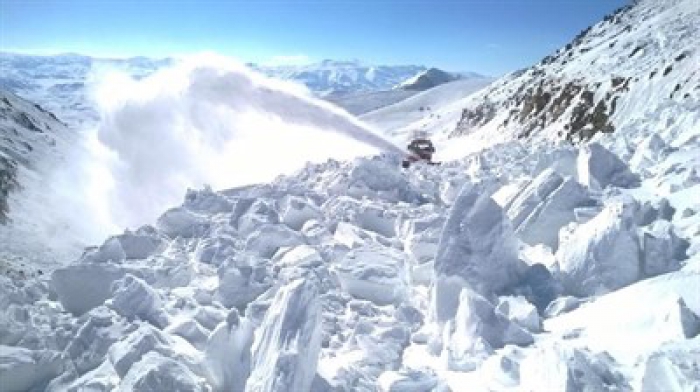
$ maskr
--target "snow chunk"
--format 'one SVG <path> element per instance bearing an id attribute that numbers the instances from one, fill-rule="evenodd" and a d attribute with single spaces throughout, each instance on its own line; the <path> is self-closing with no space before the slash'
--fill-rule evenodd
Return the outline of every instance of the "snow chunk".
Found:
<path id="1" fill-rule="evenodd" d="M 246 392 L 292 391 L 309 391 L 316 373 L 316 368 L 321 345 L 321 309 L 319 300 L 317 283 L 311 279 L 300 279 L 290 283 L 279 290 L 265 316 L 254 346 L 254 361 L 253 370 L 246 385 Z"/>
<path id="2" fill-rule="evenodd" d="M 625 188 L 630 188 L 639 186 L 640 180 L 638 175 L 632 173 L 624 162 L 614 154 L 598 143 L 591 143 L 582 147 L 579 153 L 577 165 L 578 167 L 578 180 L 584 185 L 592 189 L 604 189 L 610 185 Z"/>
<path id="3" fill-rule="evenodd" d="M 562 291 L 561 286 L 555 279 L 551 272 L 542 264 L 537 263 L 528 267 L 523 274 L 519 284 L 515 287 L 513 291 L 524 297 L 537 308 L 538 312 L 543 313 L 547 307 Z"/>
<path id="4" fill-rule="evenodd" d="M 145 259 L 157 251 L 164 241 L 154 228 L 150 226 L 144 226 L 135 231 L 126 230 L 123 234 L 111 237 L 102 245 L 97 249 L 88 250 L 81 258 L 81 263 L 102 263 L 107 262 L 118 263 L 128 259 Z"/>
<path id="5" fill-rule="evenodd" d="M 654 133 L 642 141 L 635 150 L 634 154 L 630 160 L 630 167 L 636 172 L 643 172 L 647 170 L 667 155 L 671 150 L 666 143 L 658 134 Z"/>
<path id="6" fill-rule="evenodd" d="M 396 372 L 392 371 L 383 373 L 377 380 L 382 392 L 429 392 L 439 385 L 439 380 L 433 372 L 426 372 L 409 369 Z"/>
<path id="7" fill-rule="evenodd" d="M 180 391 L 204 392 L 209 390 L 205 382 L 191 371 L 188 367 L 172 359 L 163 356 L 155 352 L 151 351 L 144 355 L 142 359 L 132 367 L 123 379 L 117 391 L 122 392 L 138 391 L 145 392 Z"/>
<path id="8" fill-rule="evenodd" d="M 161 327 L 165 325 L 167 321 L 167 317 L 162 310 L 162 301 L 158 293 L 143 280 L 128 273 L 125 277 L 113 283 L 112 287 L 113 297 L 109 305 L 119 314 L 129 319 L 139 318 L 143 320 L 151 322 L 153 325 Z"/>
<path id="9" fill-rule="evenodd" d="M 211 236 L 213 237 L 205 237 L 198 242 L 194 254 L 195 259 L 200 262 L 219 266 L 223 262 L 236 253 L 235 244 L 234 240 L 229 237 Z"/>
<path id="10" fill-rule="evenodd" d="M 371 159 L 363 158 L 358 158 L 353 162 L 353 166 L 349 174 L 348 182 L 346 191 L 341 193 L 360 199 L 366 196 L 375 195 L 390 201 L 404 201 L 411 202 L 417 199 L 418 195 L 411 188 L 406 178 L 402 173 L 399 166 L 391 162 L 387 162 L 381 159 L 375 158 Z"/>
<path id="11" fill-rule="evenodd" d="M 218 269 L 217 272 L 219 278 L 218 297 L 224 306 L 229 307 L 235 307 L 241 309 L 268 289 L 272 284 L 270 275 L 265 260 L 255 256 L 240 253 L 224 262 Z"/>
<path id="12" fill-rule="evenodd" d="M 355 297 L 369 300 L 379 305 L 383 305 L 402 301 L 407 291 L 409 282 L 405 257 L 403 253 L 393 249 L 374 245 L 366 245 L 366 246 L 350 251 L 341 261 L 331 267 L 331 271 L 337 276 L 344 291 Z"/>
<path id="13" fill-rule="evenodd" d="M 446 284 L 446 278 L 454 276 L 462 279 L 477 292 L 487 295 L 509 286 L 515 282 L 520 271 L 524 266 L 518 259 L 515 238 L 508 219 L 499 205 L 486 194 L 481 191 L 480 186 L 468 184 L 462 190 L 451 211 L 442 233 L 435 262 L 436 290 L 442 291 L 441 285 Z M 445 296 L 438 296 L 433 307 L 440 314 L 448 312 L 439 318 L 444 321 L 450 318 L 454 310 L 443 309 L 442 300 Z"/>
<path id="14" fill-rule="evenodd" d="M 135 232 L 126 230 L 124 234 L 117 236 L 118 239 L 125 254 L 126 259 L 144 259 L 151 255 L 159 248 L 163 241 L 154 228 L 150 226 L 143 226 Z"/>
<path id="15" fill-rule="evenodd" d="M 183 206 L 189 210 L 206 214 L 214 214 L 231 212 L 233 208 L 233 204 L 226 196 L 218 192 L 214 192 L 210 187 L 206 187 L 201 190 L 196 190 L 188 189 L 185 198 Z"/>
<path id="16" fill-rule="evenodd" d="M 133 364 L 140 361 L 145 354 L 151 351 L 156 351 L 168 356 L 169 351 L 167 338 L 160 331 L 148 324 L 141 324 L 138 329 L 130 334 L 122 340 L 112 345 L 109 351 L 108 356 L 114 368 L 119 376 L 123 378 L 127 373 Z"/>
<path id="17" fill-rule="evenodd" d="M 243 392 L 251 369 L 251 347 L 253 343 L 253 335 L 254 329 L 251 323 L 246 318 L 241 319 L 237 310 L 232 309 L 226 320 L 218 325 L 209 338 L 205 351 L 205 361 L 207 378 L 216 391 Z"/>
<path id="18" fill-rule="evenodd" d="M 442 216 L 436 214 L 425 217 L 408 220 L 402 224 L 401 235 L 405 238 L 404 243 L 404 251 L 410 256 L 412 261 L 411 276 L 414 283 L 425 284 L 430 284 L 433 280 L 434 260 L 436 256 L 441 233 L 446 219 Z"/>
<path id="19" fill-rule="evenodd" d="M 639 247 L 634 220 L 634 211 L 637 206 L 621 202 L 613 202 L 604 209 L 600 214 L 590 221 L 576 228 L 572 236 L 562 243 L 556 254 L 563 277 L 562 281 L 566 292 L 581 296 L 589 296 L 615 290 L 637 281 L 640 277 L 640 268 Z"/>
<path id="20" fill-rule="evenodd" d="M 237 219 L 236 226 L 241 235 L 247 235 L 254 232 L 258 227 L 279 224 L 280 220 L 278 211 L 274 208 L 273 203 L 268 200 L 260 199 L 246 202 L 244 198 L 237 203 L 242 208 L 246 207 L 250 203 L 251 203 L 246 211 Z"/>
<path id="21" fill-rule="evenodd" d="M 284 252 L 279 252 L 274 259 L 275 264 L 281 267 L 312 267 L 317 266 L 323 263 L 323 259 L 319 252 L 314 248 L 308 245 L 300 245 L 288 249 Z"/>
<path id="22" fill-rule="evenodd" d="M 536 178 L 518 195 L 508 209 L 508 214 L 512 221 L 517 235 L 529 245 L 544 244 L 555 250 L 558 246 L 558 237 L 559 229 L 566 224 L 575 220 L 574 209 L 592 203 L 588 193 L 579 183 L 570 178 L 565 179 L 552 169 L 547 169 Z"/>
<path id="23" fill-rule="evenodd" d="M 170 334 L 181 337 L 197 348 L 201 348 L 207 341 L 209 332 L 204 329 L 196 320 L 188 319 L 176 321 L 170 324 L 164 331 Z"/>
<path id="24" fill-rule="evenodd" d="M 119 267 L 107 264 L 82 264 L 80 265 L 72 265 L 55 270 L 52 274 L 51 283 L 57 295 L 59 300 L 65 309 L 75 315 L 80 315 L 102 304 L 106 300 L 111 297 L 111 284 L 121 278 L 125 275 L 125 270 Z"/>
<path id="25" fill-rule="evenodd" d="M 397 234 L 395 228 L 398 215 L 394 209 L 389 205 L 377 203 L 367 200 L 359 201 L 349 197 L 341 196 L 342 197 L 333 198 L 323 205 L 324 212 L 329 216 L 334 218 L 338 222 L 347 222 L 366 230 L 388 238 L 394 237 Z"/>
<path id="26" fill-rule="evenodd" d="M 532 335 L 518 325 L 512 322 L 501 313 L 496 310 L 493 305 L 480 295 L 472 290 L 466 288 L 461 291 L 459 299 L 460 303 L 453 321 L 449 321 L 444 328 L 443 335 L 445 340 L 442 351 L 442 355 L 451 370 L 470 371 L 476 369 L 480 363 L 493 353 L 494 349 L 502 348 L 507 344 L 528 345 L 534 342 Z"/>
<path id="27" fill-rule="evenodd" d="M 700 387 L 700 375 L 697 371 L 700 361 L 700 342 L 697 338 L 693 340 L 682 342 L 682 348 L 668 349 L 666 347 L 661 351 L 653 354 L 648 358 L 644 364 L 644 371 L 641 382 L 641 391 L 646 392 L 669 391 L 697 391 Z"/>
<path id="28" fill-rule="evenodd" d="M 316 220 L 309 220 L 302 226 L 301 232 L 305 237 L 308 243 L 314 245 L 319 245 L 329 239 L 332 235 L 329 230 L 327 226 L 320 221 Z"/>
<path id="29" fill-rule="evenodd" d="M 626 384 L 622 375 L 613 371 L 614 363 L 610 357 L 604 354 L 593 355 L 579 349 L 565 347 L 558 344 L 550 346 L 537 348 L 534 352 L 526 357 L 520 364 L 520 374 L 521 382 L 519 390 L 538 391 L 564 391 L 568 392 L 581 391 L 599 391 L 608 390 L 608 385 L 615 385 L 622 386 L 621 390 L 631 390 Z"/>
<path id="30" fill-rule="evenodd" d="M 127 326 L 118 320 L 118 315 L 111 310 L 103 306 L 101 306 L 93 310 L 83 317 L 82 324 L 75 335 L 75 337 L 66 348 L 65 352 L 75 366 L 78 372 L 82 374 L 98 366 L 104 359 L 112 344 L 120 339 L 125 333 Z"/>
<path id="31" fill-rule="evenodd" d="M 176 207 L 165 212 L 158 220 L 156 225 L 159 230 L 170 238 L 180 237 L 189 238 L 199 235 L 204 232 L 206 225 L 206 219 L 203 217 L 183 207 Z"/>
<path id="32" fill-rule="evenodd" d="M 541 331 L 541 321 L 536 307 L 522 297 L 500 297 L 496 310 L 506 316 L 510 320 L 531 332 L 537 332 Z"/>
<path id="33" fill-rule="evenodd" d="M 680 269 L 680 260 L 685 258 L 685 251 L 687 246 L 687 242 L 678 238 L 674 233 L 672 224 L 667 221 L 656 221 L 650 228 L 641 231 L 641 242 L 643 254 L 643 271 L 646 276 L 653 276 Z"/>
<path id="34" fill-rule="evenodd" d="M 303 236 L 297 232 L 285 226 L 278 224 L 264 224 L 251 233 L 246 240 L 245 251 L 263 258 L 271 258 L 278 250 L 281 247 L 297 246 L 305 243 Z"/>
<path id="35" fill-rule="evenodd" d="M 25 348 L 0 345 L 0 388 L 5 392 L 19 392 L 32 390 L 42 387 L 43 384 L 62 373 L 64 368 L 64 359 L 59 352 L 48 350 L 30 350 Z"/>
<path id="36" fill-rule="evenodd" d="M 280 214 L 282 222 L 294 230 L 300 230 L 306 222 L 312 219 L 322 220 L 323 216 L 319 208 L 313 204 L 310 200 L 294 196 L 288 195 L 283 198 L 280 204 Z"/>
<path id="37" fill-rule="evenodd" d="M 544 313 L 546 317 L 550 318 L 555 317 L 574 310 L 578 308 L 582 304 L 586 301 L 575 297 L 568 296 L 564 296 L 556 299 L 549 304 L 546 309 Z"/>

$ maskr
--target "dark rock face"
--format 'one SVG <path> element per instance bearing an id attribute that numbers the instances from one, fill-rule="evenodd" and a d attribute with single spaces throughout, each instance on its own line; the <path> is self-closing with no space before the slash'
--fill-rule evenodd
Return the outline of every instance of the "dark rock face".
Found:
<path id="1" fill-rule="evenodd" d="M 617 88 L 607 93 L 604 99 L 595 101 L 592 86 L 550 78 L 544 78 L 540 81 L 522 85 L 511 98 L 505 109 L 508 114 L 500 125 L 504 127 L 511 123 L 521 124 L 522 128 L 519 138 L 527 138 L 534 132 L 560 120 L 566 114 L 570 115 L 565 120 L 564 128 L 566 132 L 560 136 L 571 142 L 588 141 L 598 132 L 611 133 L 616 129 L 609 117 L 614 113 L 618 95 L 616 91 L 624 89 L 626 85 L 617 80 Z M 469 129 L 482 126 L 494 119 L 499 109 L 497 104 L 486 99 L 472 108 L 465 108 L 457 126 L 451 137 L 463 136 Z M 628 81 L 630 79 L 616 78 Z"/>

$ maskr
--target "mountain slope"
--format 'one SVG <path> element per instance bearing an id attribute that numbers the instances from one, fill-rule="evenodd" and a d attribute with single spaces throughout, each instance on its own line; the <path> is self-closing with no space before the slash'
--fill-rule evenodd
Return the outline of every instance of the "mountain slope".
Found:
<path id="1" fill-rule="evenodd" d="M 76 54 L 64 54 L 52 56 L 40 56 L 0 52 L 0 88 L 37 103 L 61 117 L 64 121 L 73 126 L 97 123 L 98 115 L 90 96 L 90 85 L 94 76 L 100 72 L 112 69 L 120 69 L 125 70 L 136 78 L 140 78 L 173 62 L 169 59 L 150 59 L 143 57 L 136 57 L 125 59 L 115 59 L 97 58 Z"/>
<path id="2" fill-rule="evenodd" d="M 32 263 L 36 266 L 55 264 L 65 256 L 62 251 L 73 244 L 53 243 L 52 239 L 57 229 L 67 233 L 71 230 L 58 219 L 62 212 L 50 210 L 54 208 L 59 210 L 68 206 L 57 202 L 58 190 L 52 187 L 51 173 L 57 168 L 67 168 L 66 153 L 75 148 L 76 138 L 74 133 L 51 113 L 37 105 L 22 99 L 11 93 L 0 90 L 0 245 L 0 259 L 5 263 L 18 258 L 24 263 Z M 67 253 L 71 257 L 75 257 L 78 246 Z M 70 234 L 63 237 L 71 240 Z"/>
<path id="3" fill-rule="evenodd" d="M 580 34 L 568 45 L 530 68 L 506 76 L 472 98 L 465 106 L 458 126 L 450 134 L 451 138 L 469 135 L 490 143 L 517 138 L 541 138 L 553 140 L 565 139 L 573 141 L 590 140 L 594 135 L 609 133 L 647 135 L 651 132 L 663 132 L 673 139 L 681 128 L 686 129 L 697 123 L 700 98 L 700 72 L 697 67 L 700 60 L 700 5 L 695 0 L 675 0 L 669 1 L 647 0 L 619 10 Z M 677 113 L 690 114 L 679 119 Z"/>
<path id="4" fill-rule="evenodd" d="M 489 85 L 494 79 L 482 77 L 480 78 L 467 78 L 443 84 L 418 93 L 406 99 L 364 114 L 360 118 L 364 121 L 378 128 L 385 134 L 402 142 L 410 139 L 415 131 L 427 131 L 427 133 L 435 133 L 438 128 L 443 127 L 447 129 L 452 128 L 459 118 L 464 100 L 472 94 Z"/>

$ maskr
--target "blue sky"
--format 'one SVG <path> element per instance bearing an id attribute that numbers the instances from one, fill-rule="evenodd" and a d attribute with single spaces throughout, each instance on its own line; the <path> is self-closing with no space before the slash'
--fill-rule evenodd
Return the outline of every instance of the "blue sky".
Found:
<path id="1" fill-rule="evenodd" d="M 474 71 L 495 75 L 532 64 L 571 40 L 578 32 L 617 8 L 627 4 L 630 0 L 376 0 L 236 1 L 214 0 L 195 1 L 183 0 L 0 0 L 0 49 L 38 53 L 74 52 L 102 56 L 146 55 L 156 57 L 206 51 L 214 51 L 253 62 L 315 61 L 326 59 L 357 59 L 374 64 L 421 64 L 456 71 Z"/>

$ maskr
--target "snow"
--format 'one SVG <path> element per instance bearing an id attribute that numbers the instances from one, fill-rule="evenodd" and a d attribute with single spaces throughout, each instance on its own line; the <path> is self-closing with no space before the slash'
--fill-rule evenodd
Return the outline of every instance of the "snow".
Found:
<path id="1" fill-rule="evenodd" d="M 376 391 L 542 390 L 695 391 L 700 387 L 700 153 L 696 93 L 684 83 L 673 98 L 664 83 L 697 80 L 692 66 L 697 28 L 679 16 L 697 16 L 691 0 L 668 2 L 643 0 L 582 37 L 566 65 L 567 48 L 543 67 L 545 75 L 560 69 L 562 79 L 584 83 L 597 101 L 613 90 L 610 71 L 630 72 L 629 96 L 619 97 L 613 133 L 596 134 L 590 142 L 575 146 L 551 140 L 563 122 L 545 123 L 526 137 L 494 123 L 506 119 L 517 86 L 538 80 L 531 70 L 507 76 L 487 89 L 499 109 L 494 120 L 471 129 L 461 140 L 439 133 L 456 125 L 445 118 L 420 118 L 395 135 L 423 128 L 436 138 L 440 154 L 456 158 L 438 165 L 417 164 L 403 170 L 394 154 L 336 156 L 332 147 L 308 163 L 277 156 L 286 173 L 258 184 L 178 182 L 172 189 L 153 173 L 141 179 L 142 188 L 121 201 L 140 205 L 152 195 L 177 190 L 176 200 L 153 210 L 144 227 L 111 231 L 102 243 L 42 272 L 0 259 L 0 385 L 9 390 Z M 278 117 L 280 121 L 259 123 L 292 132 L 285 122 L 300 121 L 313 128 L 366 129 L 355 120 L 301 93 L 240 70 L 203 62 L 192 68 L 176 67 L 164 75 L 184 75 L 185 79 L 129 81 L 143 97 L 125 96 L 107 113 L 129 121 L 106 124 L 114 146 L 139 140 L 121 140 L 123 126 L 146 123 L 157 127 L 154 137 L 181 120 L 204 131 L 195 135 L 214 140 L 187 157 L 209 158 L 226 139 L 223 125 L 245 107 L 260 115 Z M 147 145 L 143 150 L 118 149 L 127 172 L 143 162 L 153 162 L 171 178 L 205 179 L 213 166 L 187 167 L 184 172 L 169 166 L 179 150 L 166 148 L 167 157 Z M 484 97 L 448 97 L 446 84 L 443 99 L 435 88 L 427 91 L 456 122 L 468 103 Z M 662 83 L 647 73 L 661 56 L 675 65 Z M 657 40 L 629 24 L 658 23 Z M 646 45 L 634 60 L 612 65 L 633 51 L 637 40 Z M 582 90 L 563 111 L 569 118 L 583 99 Z M 258 146 L 236 139 L 241 148 L 259 152 Z M 235 97 L 221 85 L 248 92 Z M 595 59 L 590 72 L 573 73 Z M 675 60 L 679 49 L 688 50 L 686 60 Z M 161 124 L 163 112 L 178 119 Z M 303 150 L 307 140 L 290 139 Z M 240 172 L 220 169 L 231 179 Z M 325 150 L 327 139 L 313 140 Z M 25 107 L 34 118 L 45 116 Z"/>
<path id="2" fill-rule="evenodd" d="M 62 373 L 64 365 L 63 360 L 60 353 L 48 350 L 30 350 L 22 347 L 0 346 L 0 385 L 2 385 L 4 391 L 13 392 L 25 391 L 38 385 L 42 385 L 52 378 Z"/>
<path id="3" fill-rule="evenodd" d="M 409 285 L 407 263 L 403 254 L 390 248 L 370 246 L 364 246 L 349 252 L 336 264 L 332 266 L 331 270 L 337 277 L 342 288 L 351 295 L 357 298 L 366 299 L 380 305 L 400 302 L 405 297 Z"/>
<path id="4" fill-rule="evenodd" d="M 253 348 L 253 370 L 246 384 L 246 391 L 270 391 L 309 390 L 314 378 L 321 344 L 320 323 L 320 304 L 318 300 L 318 286 L 312 278 L 292 282 L 278 291 L 260 328 L 260 336 Z"/>
<path id="5" fill-rule="evenodd" d="M 453 205 L 442 232 L 435 260 L 435 271 L 437 278 L 436 290 L 441 292 L 441 283 L 445 278 L 458 277 L 462 279 L 478 292 L 487 296 L 514 283 L 523 266 L 518 259 L 515 238 L 510 223 L 502 209 L 490 197 L 488 193 L 484 193 L 484 187 L 480 185 L 467 184 Z M 448 310 L 443 308 L 439 296 L 435 305 L 439 315 Z M 437 317 L 442 320 L 442 316 Z"/>
<path id="6" fill-rule="evenodd" d="M 460 113 L 455 103 L 461 101 L 470 95 L 487 86 L 493 79 L 486 77 L 477 77 L 454 81 L 433 87 L 393 104 L 362 114 L 361 119 L 379 129 L 399 142 L 406 143 L 412 138 L 414 132 L 422 130 L 427 126 L 434 127 L 436 123 L 443 124 L 447 127 L 455 124 Z"/>
<path id="7" fill-rule="evenodd" d="M 637 176 L 630 172 L 628 167 L 616 156 L 598 143 L 592 143 L 583 147 L 582 151 L 578 154 L 578 178 L 581 183 L 591 189 L 601 190 L 610 185 L 614 185 L 625 188 L 634 186 L 638 184 L 639 180 Z"/>

